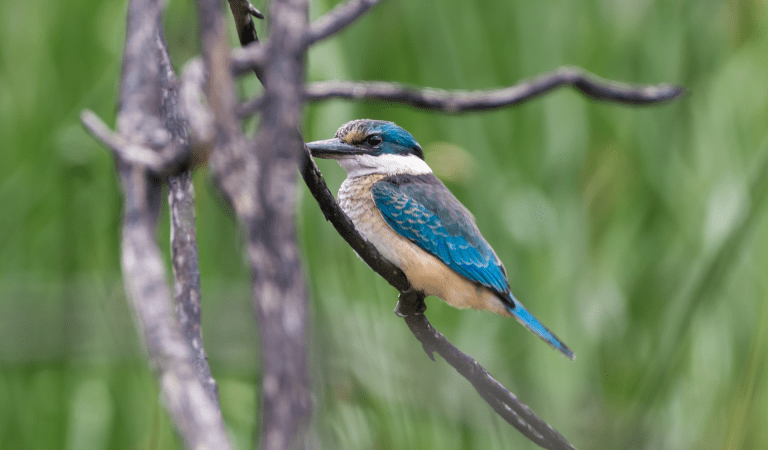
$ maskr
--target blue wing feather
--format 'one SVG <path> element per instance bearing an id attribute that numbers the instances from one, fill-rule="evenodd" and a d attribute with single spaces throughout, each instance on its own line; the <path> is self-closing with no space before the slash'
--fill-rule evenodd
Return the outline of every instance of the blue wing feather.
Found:
<path id="1" fill-rule="evenodd" d="M 385 221 L 399 234 L 413 242 L 421 248 L 438 258 L 450 268 L 470 280 L 490 288 L 498 293 L 500 298 L 504 300 L 506 308 L 517 320 L 555 348 L 573 360 L 574 354 L 560 340 L 538 321 L 511 293 L 503 266 L 489 245 L 483 238 L 476 226 L 472 216 L 434 175 L 417 176 L 394 176 L 375 183 L 372 188 L 372 196 Z"/>
<path id="2" fill-rule="evenodd" d="M 509 293 L 509 285 L 502 265 L 489 245 L 483 238 L 476 226 L 471 215 L 439 180 L 433 176 L 428 176 L 419 182 L 400 183 L 384 180 L 377 183 L 372 187 L 373 199 L 385 220 L 396 232 L 410 240 L 424 250 L 435 256 L 453 270 L 465 277 L 488 287 L 500 293 Z M 410 181 L 418 177 L 409 177 Z"/>

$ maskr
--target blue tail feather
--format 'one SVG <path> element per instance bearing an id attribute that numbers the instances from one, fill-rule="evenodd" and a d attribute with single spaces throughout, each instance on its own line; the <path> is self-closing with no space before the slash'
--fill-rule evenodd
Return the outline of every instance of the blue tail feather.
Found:
<path id="1" fill-rule="evenodd" d="M 508 298 L 504 299 L 509 301 L 506 306 L 508 311 L 522 324 L 537 335 L 546 342 L 572 360 L 575 359 L 574 353 L 561 341 L 541 323 L 528 311 L 524 308 L 525 307 L 510 294 Z"/>

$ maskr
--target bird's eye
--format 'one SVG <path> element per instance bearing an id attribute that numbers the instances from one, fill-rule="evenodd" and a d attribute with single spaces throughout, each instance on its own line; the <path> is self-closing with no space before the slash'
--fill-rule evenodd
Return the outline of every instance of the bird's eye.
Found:
<path id="1" fill-rule="evenodd" d="M 371 146 L 372 147 L 378 147 L 383 141 L 382 137 L 380 135 L 374 134 L 369 136 L 366 139 L 367 144 Z"/>

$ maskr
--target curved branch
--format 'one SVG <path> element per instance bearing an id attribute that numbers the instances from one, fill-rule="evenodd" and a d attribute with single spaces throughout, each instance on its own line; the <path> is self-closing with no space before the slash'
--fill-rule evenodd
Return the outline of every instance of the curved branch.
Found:
<path id="1" fill-rule="evenodd" d="M 311 23 L 309 28 L 305 35 L 304 40 L 305 46 L 309 46 L 319 41 L 332 36 L 340 31 L 350 24 L 357 20 L 365 13 L 374 6 L 378 4 L 380 0 L 350 0 L 345 3 L 340 5 Z"/>
<path id="2" fill-rule="evenodd" d="M 578 68 L 572 67 L 563 67 L 529 80 L 523 81 L 513 86 L 499 89 L 483 91 L 447 91 L 430 88 L 416 88 L 396 83 L 335 81 L 317 82 L 309 84 L 305 91 L 305 100 L 314 102 L 334 98 L 354 100 L 370 99 L 407 104 L 418 108 L 448 113 L 455 113 L 492 110 L 521 103 L 562 86 L 571 86 L 587 96 L 599 100 L 636 105 L 649 105 L 673 100 L 685 92 L 683 88 L 670 84 L 648 85 L 632 85 L 604 79 Z"/>
<path id="3" fill-rule="evenodd" d="M 402 293 L 395 312 L 404 319 L 410 330 L 421 343 L 428 356 L 434 360 L 432 353 L 437 352 L 466 379 L 472 384 L 484 400 L 505 420 L 534 442 L 544 448 L 552 450 L 570 450 L 575 449 L 559 433 L 542 420 L 513 394 L 497 381 L 476 361 L 456 348 L 440 333 L 433 328 L 423 313 L 426 309 L 422 294 L 412 290 L 410 284 L 402 271 L 381 256 L 377 250 L 358 233 L 351 221 L 341 209 L 329 190 L 308 149 L 304 145 L 300 166 L 301 173 L 310 191 L 318 203 L 326 219 L 331 222 L 338 232 L 360 257 L 378 274 Z"/>

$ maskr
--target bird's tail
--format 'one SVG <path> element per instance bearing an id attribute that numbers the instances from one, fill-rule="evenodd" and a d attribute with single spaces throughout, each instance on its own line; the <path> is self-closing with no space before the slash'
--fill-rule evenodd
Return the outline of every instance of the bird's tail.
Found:
<path id="1" fill-rule="evenodd" d="M 511 293 L 505 299 L 505 305 L 508 311 L 523 325 L 533 332 L 550 345 L 561 352 L 567 357 L 573 360 L 575 357 L 574 353 L 561 341 L 541 323 L 528 311 L 523 306 Z"/>

